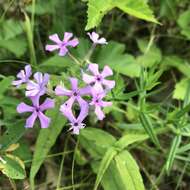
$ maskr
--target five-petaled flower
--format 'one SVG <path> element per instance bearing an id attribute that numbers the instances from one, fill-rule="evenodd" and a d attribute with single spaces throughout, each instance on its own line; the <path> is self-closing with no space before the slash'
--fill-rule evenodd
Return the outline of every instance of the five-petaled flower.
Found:
<path id="1" fill-rule="evenodd" d="M 59 54 L 60 56 L 64 56 L 66 55 L 68 51 L 68 47 L 70 46 L 72 47 L 76 47 L 79 43 L 78 39 L 76 38 L 71 39 L 73 36 L 73 34 L 68 32 L 65 32 L 64 35 L 64 39 L 61 41 L 58 36 L 57 34 L 50 35 L 49 38 L 51 40 L 57 44 L 51 45 L 46 45 L 45 50 L 46 48 L 46 50 L 51 52 L 55 50 L 59 50 Z"/>
<path id="2" fill-rule="evenodd" d="M 68 79 L 70 80 L 71 86 L 71 90 L 69 90 L 65 88 L 62 86 L 58 85 L 55 90 L 55 94 L 59 96 L 66 96 L 73 100 L 73 102 L 76 101 L 78 101 L 79 104 L 84 101 L 81 96 L 83 96 L 91 94 L 91 88 L 89 86 L 82 88 L 78 88 L 78 79 L 70 77 L 72 78 Z M 72 102 L 71 100 L 70 102 Z"/>
<path id="3" fill-rule="evenodd" d="M 85 73 L 83 73 L 83 81 L 88 84 L 89 84 L 95 88 L 96 89 L 101 89 L 101 91 L 104 91 L 104 87 L 106 87 L 106 90 L 108 90 L 112 89 L 115 85 L 115 81 L 111 80 L 104 79 L 108 76 L 114 75 L 113 74 L 113 73 L 110 67 L 109 66 L 105 66 L 102 72 L 100 73 L 98 68 L 99 68 L 98 64 L 89 64 L 88 69 L 93 75 L 94 76 L 90 75 L 89 75 Z"/>
<path id="4" fill-rule="evenodd" d="M 22 84 L 25 83 L 27 83 L 28 82 L 30 77 L 32 74 L 32 70 L 30 65 L 26 65 L 23 71 L 22 69 L 17 75 L 17 78 L 20 80 L 16 80 L 12 82 L 12 84 L 18 87 Z"/>
<path id="5" fill-rule="evenodd" d="M 107 95 L 103 92 L 97 91 L 96 89 L 92 89 L 92 100 L 89 105 L 95 106 L 95 113 L 99 120 L 103 120 L 103 119 L 105 116 L 101 108 L 108 107 L 106 106 L 111 106 L 112 104 L 112 102 L 103 101 L 103 98 Z"/>
<path id="6" fill-rule="evenodd" d="M 94 44 L 103 44 L 101 45 L 106 44 L 108 44 L 105 38 L 101 37 L 103 38 L 99 38 L 99 34 L 95 33 L 97 32 L 93 32 L 91 33 L 87 33 L 90 38 Z"/>
<path id="7" fill-rule="evenodd" d="M 31 80 L 27 83 L 25 95 L 28 97 L 41 96 L 45 94 L 47 89 L 47 85 L 49 80 L 49 74 L 45 73 L 43 77 L 43 74 L 41 72 L 37 72 L 34 74 L 34 78 L 36 82 L 35 82 Z"/>
<path id="8" fill-rule="evenodd" d="M 34 97 L 31 97 L 32 105 L 33 106 L 30 106 L 24 103 L 25 102 L 20 103 L 17 107 L 17 112 L 20 113 L 30 112 L 33 114 L 27 118 L 25 127 L 28 128 L 32 128 L 37 118 L 39 118 L 41 126 L 41 128 L 47 128 L 49 126 L 51 119 L 45 115 L 44 115 L 43 111 L 50 109 L 54 107 L 54 100 L 50 99 L 51 98 L 46 98 L 46 100 L 40 105 L 39 101 L 40 97 L 38 96 Z"/>
<path id="9" fill-rule="evenodd" d="M 60 110 L 65 117 L 70 121 L 70 124 L 71 126 L 69 130 L 73 130 L 72 131 L 73 134 L 77 134 L 78 136 L 80 129 L 81 129 L 85 127 L 85 125 L 86 124 L 82 123 L 84 119 L 85 119 L 88 114 L 88 111 L 89 107 L 87 102 L 82 99 L 79 102 L 80 109 L 80 113 L 79 113 L 78 117 L 75 117 L 72 111 L 72 107 L 74 102 L 74 99 L 71 98 L 67 100 L 60 108 Z"/>

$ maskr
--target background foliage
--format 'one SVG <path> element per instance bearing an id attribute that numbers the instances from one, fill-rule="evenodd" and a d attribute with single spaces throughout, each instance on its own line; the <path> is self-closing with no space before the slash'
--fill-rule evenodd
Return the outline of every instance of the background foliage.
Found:
<path id="1" fill-rule="evenodd" d="M 146 189 L 175 190 L 189 189 L 190 165 L 189 166 L 190 156 L 189 152 L 190 122 L 188 113 L 190 110 L 190 87 L 189 78 L 190 74 L 189 51 L 190 29 L 190 5 L 189 0 L 105 0 L 67 0 L 63 1 L 53 0 L 46 1 L 42 0 L 0 0 L 0 125 L 1 129 L 0 144 L 0 156 L 4 159 L 0 161 L 0 188 L 5 189 L 71 189 L 140 190 Z M 52 88 L 61 81 L 66 80 L 69 75 L 74 75 L 78 72 L 73 61 L 66 57 L 60 57 L 45 52 L 44 48 L 50 34 L 57 33 L 62 36 L 65 31 L 70 31 L 80 38 L 80 45 L 71 52 L 82 60 L 90 48 L 90 42 L 87 38 L 86 30 L 95 30 L 107 39 L 109 44 L 98 48 L 92 53 L 91 61 L 99 64 L 101 68 L 105 65 L 109 65 L 114 71 L 114 78 L 116 86 L 109 95 L 108 100 L 113 101 L 113 106 L 105 110 L 107 114 L 105 121 L 97 122 L 93 114 L 88 119 L 86 128 L 82 130 L 79 136 L 74 136 L 69 133 L 67 124 L 57 108 L 47 114 L 53 118 L 52 125 L 47 129 L 40 129 L 37 124 L 34 129 L 25 130 L 24 121 L 16 112 L 16 106 L 22 100 L 23 92 L 12 87 L 11 83 L 16 73 L 28 63 L 32 64 L 34 69 L 52 74 L 50 86 Z"/>

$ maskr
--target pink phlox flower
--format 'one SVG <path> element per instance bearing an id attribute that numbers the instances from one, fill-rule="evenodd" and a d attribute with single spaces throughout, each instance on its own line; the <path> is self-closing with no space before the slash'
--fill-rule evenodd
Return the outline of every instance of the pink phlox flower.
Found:
<path id="1" fill-rule="evenodd" d="M 45 73 L 44 75 L 40 72 L 36 72 L 34 75 L 35 82 L 31 80 L 27 83 L 27 85 L 25 95 L 28 97 L 41 96 L 45 94 L 47 89 L 47 85 L 49 80 L 49 74 Z"/>
<path id="2" fill-rule="evenodd" d="M 39 118 L 41 126 L 41 128 L 47 128 L 49 126 L 51 119 L 44 114 L 43 111 L 50 109 L 54 107 L 54 100 L 50 99 L 51 98 L 46 98 L 46 99 L 40 106 L 39 101 L 40 96 L 35 96 L 37 97 L 31 97 L 32 105 L 33 106 L 30 106 L 24 103 L 25 102 L 20 103 L 17 107 L 17 112 L 20 113 L 30 112 L 33 114 L 27 118 L 25 127 L 28 128 L 32 128 L 37 118 Z"/>
<path id="3" fill-rule="evenodd" d="M 98 64 L 95 64 L 91 63 L 90 65 L 89 63 L 88 70 L 94 75 L 90 75 L 83 72 L 83 80 L 85 83 L 90 85 L 97 89 L 102 89 L 103 92 L 106 87 L 106 90 L 110 90 L 110 89 L 114 88 L 115 84 L 115 81 L 111 80 L 104 79 L 107 77 L 113 75 L 113 72 L 109 66 L 105 65 L 102 72 L 99 72 L 99 68 Z"/>
<path id="4" fill-rule="evenodd" d="M 71 47 L 76 47 L 79 43 L 78 39 L 76 38 L 71 39 L 73 36 L 73 34 L 69 32 L 65 32 L 64 35 L 64 37 L 62 41 L 60 39 L 57 34 L 50 35 L 49 38 L 52 41 L 56 43 L 53 45 L 46 45 L 45 50 L 46 48 L 46 50 L 51 52 L 55 50 L 59 50 L 59 54 L 60 56 L 64 56 L 68 53 L 68 49 L 69 45 Z"/>
<path id="5" fill-rule="evenodd" d="M 109 106 L 113 105 L 112 104 L 112 102 L 103 101 L 103 98 L 107 95 L 104 92 L 98 91 L 97 90 L 92 88 L 92 102 L 91 100 L 90 105 L 95 107 L 95 113 L 97 117 L 99 120 L 103 120 L 105 116 L 104 111 L 103 113 L 102 108 Z"/>
<path id="6" fill-rule="evenodd" d="M 26 65 L 23 71 L 22 69 L 17 75 L 18 80 L 13 81 L 12 84 L 18 87 L 22 84 L 25 83 L 27 83 L 28 82 L 30 77 L 32 74 L 32 70 L 30 65 Z"/>
<path id="7" fill-rule="evenodd" d="M 94 44 L 103 44 L 101 45 L 105 44 L 109 44 L 108 43 L 105 38 L 99 38 L 99 34 L 95 33 L 97 32 L 93 32 L 91 33 L 87 33 L 87 34 L 90 38 Z"/>
<path id="8" fill-rule="evenodd" d="M 87 86 L 82 88 L 78 88 L 78 79 L 74 78 L 70 77 L 72 78 L 69 78 L 71 86 L 71 90 L 69 90 L 64 87 L 60 85 L 57 86 L 55 90 L 55 94 L 59 96 L 66 96 L 72 99 L 74 100 L 72 101 L 78 101 L 79 105 L 82 98 L 83 101 L 82 96 L 89 95 L 91 94 L 91 90 L 90 86 Z"/>
<path id="9" fill-rule="evenodd" d="M 83 122 L 83 121 L 86 117 L 88 114 L 89 107 L 87 102 L 80 98 L 79 104 L 80 108 L 80 112 L 78 116 L 79 117 L 75 117 L 72 111 L 73 103 L 74 103 L 74 99 L 73 98 L 69 98 L 60 108 L 60 110 L 65 117 L 70 121 L 70 124 L 71 126 L 69 130 L 72 130 L 72 133 L 78 135 L 80 130 L 86 126 Z"/>

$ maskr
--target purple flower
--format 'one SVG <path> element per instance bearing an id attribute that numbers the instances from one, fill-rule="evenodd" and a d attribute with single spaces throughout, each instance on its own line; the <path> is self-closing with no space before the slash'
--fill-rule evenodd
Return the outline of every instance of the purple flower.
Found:
<path id="1" fill-rule="evenodd" d="M 69 90 L 65 88 L 62 86 L 58 85 L 55 90 L 55 94 L 59 96 L 66 96 L 70 98 L 71 99 L 73 99 L 73 102 L 76 101 L 78 101 L 79 105 L 81 100 L 82 101 L 84 100 L 81 97 L 81 96 L 91 94 L 91 88 L 89 86 L 82 88 L 78 88 L 78 79 L 74 78 L 71 77 L 70 80 L 71 86 L 71 90 Z"/>
<path id="2" fill-rule="evenodd" d="M 61 106 L 60 110 L 65 117 L 71 122 L 70 124 L 71 126 L 69 130 L 72 130 L 73 134 L 77 134 L 78 136 L 80 129 L 81 129 L 85 127 L 85 125 L 86 124 L 82 123 L 84 119 L 85 119 L 88 114 L 88 110 L 89 108 L 88 103 L 81 98 L 80 102 L 79 100 L 80 112 L 77 118 L 74 115 L 72 111 L 72 106 L 74 102 L 74 99 L 71 98 L 69 99 Z"/>
<path id="3" fill-rule="evenodd" d="M 99 34 L 95 33 L 97 32 L 93 32 L 91 33 L 87 33 L 90 38 L 93 42 L 95 44 L 108 44 L 105 38 L 99 38 Z"/>
<path id="4" fill-rule="evenodd" d="M 99 120 L 103 120 L 103 119 L 105 116 L 101 108 L 109 106 L 113 105 L 112 104 L 112 102 L 103 101 L 103 99 L 106 95 L 105 93 L 99 92 L 98 92 L 94 89 L 92 89 L 92 95 L 93 97 L 91 102 L 90 105 L 95 106 L 95 113 L 97 116 Z"/>
<path id="5" fill-rule="evenodd" d="M 93 87 L 97 89 L 101 89 L 103 92 L 104 88 L 103 89 L 104 85 L 108 90 L 112 89 L 115 85 L 115 81 L 111 80 L 104 79 L 108 76 L 114 75 L 113 74 L 113 73 L 110 67 L 109 66 L 105 66 L 102 72 L 100 73 L 98 69 L 99 68 L 98 64 L 89 64 L 88 69 L 93 75 L 94 76 L 90 75 L 89 75 L 85 73 L 83 73 L 83 81 L 88 84 L 92 85 Z"/>
<path id="6" fill-rule="evenodd" d="M 48 51 L 52 52 L 52 51 L 60 49 L 59 50 L 59 55 L 61 56 L 65 56 L 67 54 L 68 50 L 67 46 L 68 48 L 69 46 L 73 47 L 76 47 L 79 43 L 78 39 L 77 38 L 73 38 L 71 41 L 71 39 L 73 35 L 72 33 L 66 32 L 64 34 L 64 39 L 61 41 L 58 36 L 57 34 L 50 35 L 49 38 L 52 41 L 56 43 L 57 44 L 51 45 L 46 45 L 45 49 Z"/>
<path id="7" fill-rule="evenodd" d="M 31 97 L 44 95 L 46 93 L 47 87 L 46 87 L 48 83 L 49 79 L 49 74 L 45 73 L 43 77 L 43 74 L 41 72 L 37 72 L 34 74 L 34 78 L 36 82 L 30 80 L 28 83 L 26 88 L 27 90 L 25 94 L 26 96 Z"/>
<path id="8" fill-rule="evenodd" d="M 41 128 L 47 128 L 49 126 L 51 119 L 45 115 L 44 115 L 43 111 L 50 109 L 54 107 L 54 100 L 50 99 L 51 98 L 46 98 L 46 99 L 40 106 L 39 103 L 39 96 L 36 96 L 31 98 L 32 102 L 33 105 L 31 106 L 28 105 L 23 102 L 21 103 L 17 106 L 17 112 L 20 113 L 30 112 L 33 114 L 27 118 L 25 127 L 28 128 L 32 128 L 37 118 L 39 118 L 41 126 Z"/>
<path id="9" fill-rule="evenodd" d="M 17 78 L 20 80 L 16 80 L 12 82 L 12 84 L 18 87 L 22 84 L 25 83 L 27 83 L 28 82 L 30 77 L 32 74 L 32 70 L 30 65 L 26 65 L 23 71 L 22 69 L 17 75 Z"/>

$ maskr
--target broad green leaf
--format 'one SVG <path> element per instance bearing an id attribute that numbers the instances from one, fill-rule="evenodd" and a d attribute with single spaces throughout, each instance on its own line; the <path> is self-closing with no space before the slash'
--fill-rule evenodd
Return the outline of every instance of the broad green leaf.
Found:
<path id="1" fill-rule="evenodd" d="M 44 70 L 44 69 L 52 72 L 53 73 L 57 71 L 62 72 L 60 71 L 64 71 L 64 69 L 70 66 L 72 66 L 73 63 L 72 62 L 70 58 L 68 57 L 61 57 L 57 55 L 56 55 L 52 57 L 51 57 L 48 59 L 44 61 L 40 64 L 40 68 Z"/>
<path id="2" fill-rule="evenodd" d="M 117 141 L 114 146 L 120 148 L 118 149 L 123 149 L 127 147 L 129 145 L 139 141 L 143 141 L 149 138 L 149 136 L 145 134 L 126 134 Z"/>
<path id="3" fill-rule="evenodd" d="M 163 57 L 163 59 L 161 63 L 163 67 L 175 67 L 177 69 L 186 76 L 189 77 L 190 75 L 190 65 L 188 61 L 181 58 L 175 55 L 170 55 L 172 56 L 167 56 Z"/>
<path id="4" fill-rule="evenodd" d="M 98 0 L 88 0 L 88 9 L 87 13 L 88 15 L 88 19 L 87 24 L 85 29 L 88 30 L 98 26 L 103 18 L 108 12 L 114 8 L 118 8 L 124 12 L 128 14 L 136 17 L 141 19 L 156 23 L 158 23 L 154 16 L 152 11 L 149 7 L 146 1 L 142 0 L 135 0 L 137 1 L 129 0 L 116 0 L 118 1 L 112 0 L 104 0 L 106 1 Z"/>
<path id="5" fill-rule="evenodd" d="M 115 6 L 122 10 L 124 12 L 128 14 L 138 18 L 141 19 L 152 22 L 157 23 L 159 22 L 154 18 L 153 12 L 150 8 L 145 0 L 119 0 L 115 1 L 113 0 Z"/>
<path id="6" fill-rule="evenodd" d="M 1 86 L 0 91 L 0 99 L 4 94 L 7 90 L 8 90 L 11 85 L 11 83 L 13 79 L 13 77 L 7 77 L 3 78 L 0 82 L 0 88 Z"/>
<path id="7" fill-rule="evenodd" d="M 112 3 L 113 0 L 103 0 L 105 1 L 99 0 L 88 0 L 88 9 L 87 13 L 88 15 L 87 24 L 85 30 L 88 30 L 98 26 L 100 23 L 102 19 L 108 12 L 109 11 L 113 8 L 114 8 L 114 5 Z"/>
<path id="8" fill-rule="evenodd" d="M 0 139 L 0 143 L 2 147 L 1 146 L 1 150 L 5 150 L 12 144 L 17 143 L 20 138 L 22 137 L 26 130 L 24 127 L 24 123 L 23 121 L 19 121 L 8 125 L 8 128 Z"/>
<path id="9" fill-rule="evenodd" d="M 116 72 L 126 75 L 130 77 L 138 77 L 140 74 L 140 65 L 138 64 L 133 56 L 128 54 L 124 54 L 125 48 L 125 46 L 126 45 L 115 42 L 110 42 L 109 44 L 103 47 L 97 56 L 96 62 L 100 64 L 101 67 L 105 66 L 103 65 L 108 65 Z"/>
<path id="10" fill-rule="evenodd" d="M 0 40 L 0 47 L 7 49 L 9 51 L 14 54 L 18 57 L 22 56 L 26 51 L 27 47 L 27 43 L 25 38 L 21 36 L 19 36 L 17 37 L 12 39 L 6 40 Z"/>
<path id="11" fill-rule="evenodd" d="M 149 117 L 147 117 L 149 116 L 141 112 L 139 118 L 140 116 L 140 120 L 142 125 L 147 133 L 150 137 L 151 139 L 157 147 L 161 147 L 160 146 L 158 139 L 156 135 L 152 124 Z"/>
<path id="12" fill-rule="evenodd" d="M 115 163 L 114 159 L 113 159 L 110 164 L 106 171 L 105 172 L 103 177 L 101 181 L 101 185 L 102 185 L 104 190 L 124 190 L 125 188 L 122 182 L 122 180 L 119 173 Z M 90 163 L 92 164 L 91 165 L 93 170 L 96 174 L 98 173 L 98 169 L 100 165 L 100 162 L 94 161 Z"/>
<path id="13" fill-rule="evenodd" d="M 3 40 L 8 40 L 12 39 L 18 35 L 23 33 L 23 28 L 22 24 L 23 24 L 22 22 L 11 19 L 7 20 L 6 20 L 1 23 L 0 39 L 0 41 Z"/>
<path id="14" fill-rule="evenodd" d="M 189 27 L 190 21 L 190 11 L 188 10 L 184 12 L 182 12 L 182 13 L 179 17 L 177 21 L 177 22 L 181 29 L 181 34 L 185 36 L 189 39 L 190 39 L 190 25 Z"/>
<path id="15" fill-rule="evenodd" d="M 179 135 L 175 137 L 172 142 L 168 156 L 166 163 L 166 170 L 169 175 L 171 169 L 173 165 L 174 160 L 177 152 L 177 150 L 180 144 L 181 140 L 181 136 Z"/>
<path id="16" fill-rule="evenodd" d="M 185 78 L 183 79 L 179 82 L 175 84 L 175 88 L 173 94 L 173 98 L 176 99 L 180 100 L 184 100 L 186 92 L 187 86 L 188 88 L 189 79 Z"/>
<path id="17" fill-rule="evenodd" d="M 48 112 L 48 116 L 51 118 L 51 122 L 50 126 L 46 129 L 41 129 L 39 135 L 37 139 L 36 145 L 31 168 L 30 173 L 30 178 L 31 188 L 34 189 L 34 179 L 37 173 L 51 148 L 54 144 L 57 138 L 65 124 L 66 121 L 64 117 L 59 113 L 59 110 L 58 105 L 55 109 Z"/>
<path id="18" fill-rule="evenodd" d="M 82 130 L 81 130 L 79 138 L 80 143 L 93 158 L 101 158 L 104 154 L 106 150 L 116 142 L 116 140 L 113 136 L 106 132 L 101 129 L 93 128 L 89 128 L 89 127 Z"/>
<path id="19" fill-rule="evenodd" d="M 97 175 L 96 181 L 95 183 L 94 190 L 97 190 L 98 186 L 102 179 L 104 175 L 104 174 L 108 168 L 112 160 L 117 153 L 117 151 L 113 148 L 112 147 L 108 149 L 103 157 L 101 162 L 99 168 Z"/>
<path id="20" fill-rule="evenodd" d="M 144 54 L 137 57 L 137 61 L 139 64 L 143 64 L 144 66 L 151 67 L 155 64 L 159 63 L 161 61 L 162 57 L 162 55 L 160 49 L 154 44 L 152 44 L 149 48 L 148 45 L 148 41 L 144 40 L 139 40 L 141 39 L 137 40 L 138 46 L 142 53 L 144 53 Z"/>
<path id="21" fill-rule="evenodd" d="M 140 173 L 139 168 L 136 162 L 132 156 L 128 151 L 124 151 L 115 156 L 114 159 L 119 173 L 123 183 L 125 187 L 125 189 L 130 190 L 142 190 L 146 189 L 144 187 L 143 180 Z"/>
<path id="22" fill-rule="evenodd" d="M 36 2 L 35 9 L 35 14 L 37 15 L 41 15 L 49 13 L 54 13 L 55 9 L 55 5 L 58 3 L 57 0 L 49 0 L 48 3 L 44 1 L 39 0 Z M 32 13 L 32 5 L 28 5 L 26 8 L 27 11 L 31 13 Z"/>
<path id="23" fill-rule="evenodd" d="M 24 179 L 26 177 L 25 170 L 24 170 L 22 162 L 18 157 L 14 156 L 7 156 L 9 155 L 3 157 L 3 158 L 6 162 L 3 166 L 2 173 L 6 175 L 8 177 L 12 179 Z"/>

